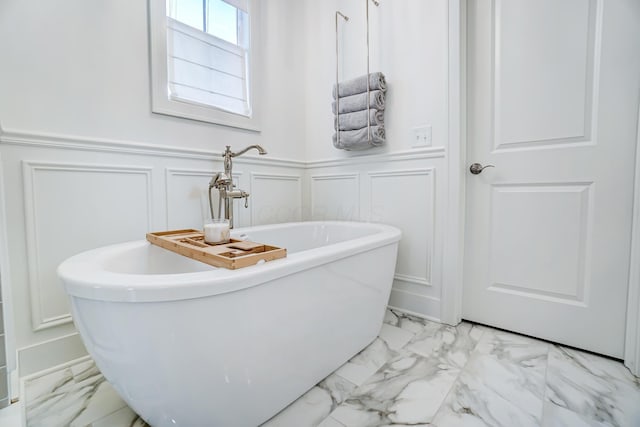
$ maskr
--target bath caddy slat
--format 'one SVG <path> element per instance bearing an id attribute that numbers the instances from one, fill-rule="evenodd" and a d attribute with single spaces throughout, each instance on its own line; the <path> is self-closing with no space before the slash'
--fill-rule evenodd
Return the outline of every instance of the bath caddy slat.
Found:
<path id="1" fill-rule="evenodd" d="M 235 269 L 246 267 L 257 264 L 260 260 L 269 261 L 286 257 L 286 249 L 261 243 L 232 239 L 230 243 L 217 245 L 211 245 L 204 242 L 204 232 L 193 229 L 185 229 L 159 232 L 147 233 L 146 238 L 151 243 L 174 252 L 216 267 Z"/>

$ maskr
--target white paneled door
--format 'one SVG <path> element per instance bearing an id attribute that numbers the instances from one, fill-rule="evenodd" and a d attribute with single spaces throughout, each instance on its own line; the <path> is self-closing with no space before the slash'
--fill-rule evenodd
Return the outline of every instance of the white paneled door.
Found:
<path id="1" fill-rule="evenodd" d="M 475 0 L 468 2 L 467 53 L 468 106 L 467 169 L 474 162 L 490 166 L 476 175 L 467 170 L 466 188 L 465 273 L 463 300 L 463 318 L 616 357 L 623 356 L 632 212 L 635 146 L 640 74 L 640 1 L 631 0 Z"/>

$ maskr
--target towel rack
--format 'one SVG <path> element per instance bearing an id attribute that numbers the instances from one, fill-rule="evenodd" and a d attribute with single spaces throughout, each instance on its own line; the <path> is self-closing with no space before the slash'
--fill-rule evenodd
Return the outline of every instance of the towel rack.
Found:
<path id="1" fill-rule="evenodd" d="M 365 0 L 366 30 L 366 58 L 367 68 L 366 72 L 367 84 L 367 96 L 366 100 L 367 110 L 367 137 L 369 142 L 371 142 L 371 131 L 370 102 L 370 46 L 369 23 L 369 1 L 371 1 L 376 7 L 380 5 L 377 0 Z M 338 145 L 340 145 L 340 132 L 339 87 L 339 38 L 338 27 L 339 17 L 343 18 L 345 21 L 349 21 L 349 17 L 343 14 L 339 11 L 336 11 L 335 16 L 336 56 L 336 117 L 337 125 L 336 134 Z"/>
<path id="2" fill-rule="evenodd" d="M 349 21 L 349 17 L 346 16 L 339 11 L 335 11 L 335 31 L 336 39 L 335 37 L 336 65 L 336 118 L 337 122 L 336 129 L 336 134 L 338 146 L 340 145 L 340 123 L 339 119 L 340 117 L 339 98 L 340 100 L 339 91 L 339 40 L 338 27 L 339 17 L 342 17 L 345 21 Z"/>

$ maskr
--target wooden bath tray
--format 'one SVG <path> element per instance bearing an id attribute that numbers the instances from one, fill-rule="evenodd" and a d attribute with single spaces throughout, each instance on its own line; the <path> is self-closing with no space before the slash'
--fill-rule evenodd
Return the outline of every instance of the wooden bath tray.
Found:
<path id="1" fill-rule="evenodd" d="M 232 239 L 230 243 L 215 245 L 204 243 L 204 232 L 194 229 L 185 229 L 151 233 L 147 233 L 146 238 L 151 243 L 174 252 L 216 267 L 235 269 L 246 267 L 257 264 L 260 260 L 269 261 L 286 257 L 286 249 L 261 243 Z"/>

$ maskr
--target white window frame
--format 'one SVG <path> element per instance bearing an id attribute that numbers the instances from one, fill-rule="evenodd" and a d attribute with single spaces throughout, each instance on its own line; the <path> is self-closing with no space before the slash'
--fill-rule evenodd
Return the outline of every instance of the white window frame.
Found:
<path id="1" fill-rule="evenodd" d="M 259 77 L 256 72 L 256 63 L 260 60 L 258 41 L 259 1 L 251 0 L 249 66 L 248 72 L 249 78 L 249 88 L 251 107 L 251 116 L 246 116 L 230 112 L 214 107 L 173 99 L 169 96 L 167 54 L 167 31 L 166 0 L 149 0 L 149 29 L 151 90 L 152 112 L 167 115 L 254 131 L 260 131 L 260 116 L 258 106 L 259 93 L 257 81 Z"/>

